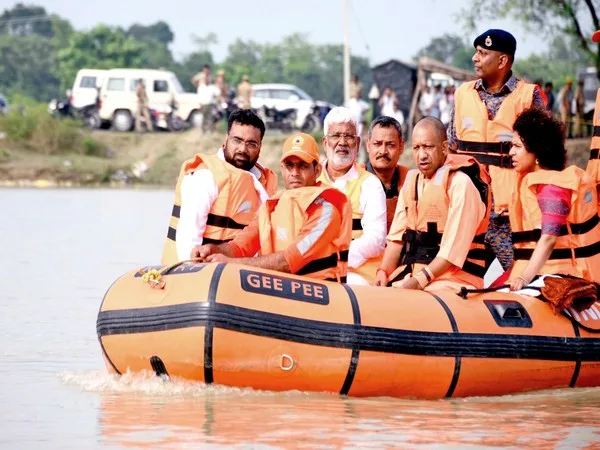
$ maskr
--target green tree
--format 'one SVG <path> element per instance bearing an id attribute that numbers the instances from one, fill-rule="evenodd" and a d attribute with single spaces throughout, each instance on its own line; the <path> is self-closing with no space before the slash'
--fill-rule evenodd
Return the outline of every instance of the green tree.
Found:
<path id="1" fill-rule="evenodd" d="M 538 33 L 543 32 L 552 37 L 560 35 L 573 38 L 577 49 L 582 51 L 592 59 L 600 77 L 600 44 L 593 44 L 590 39 L 593 31 L 600 29 L 600 21 L 598 17 L 597 3 L 593 0 L 499 0 L 492 2 L 485 0 L 471 0 L 468 8 L 464 10 L 461 14 L 468 25 L 473 29 L 480 18 L 500 18 L 513 17 L 518 21 L 528 30 Z"/>
<path id="2" fill-rule="evenodd" d="M 78 70 L 84 68 L 110 69 L 120 67 L 137 68 L 146 67 L 144 55 L 147 48 L 146 44 L 126 35 L 123 29 L 100 25 L 87 32 L 76 32 L 72 37 L 68 46 L 58 52 L 59 67 L 58 76 L 64 89 L 71 86 Z"/>
<path id="3" fill-rule="evenodd" d="M 160 21 L 150 25 L 133 24 L 127 31 L 127 35 L 143 43 L 145 47 L 142 57 L 146 62 L 145 67 L 160 69 L 173 69 L 175 65 L 172 54 L 168 46 L 174 40 L 174 35 L 169 25 L 165 21 Z"/>
<path id="4" fill-rule="evenodd" d="M 302 34 L 294 34 L 284 38 L 279 44 L 261 44 L 254 41 L 244 41 L 239 39 L 230 44 L 227 56 L 221 67 L 226 71 L 229 82 L 235 86 L 241 79 L 243 74 L 249 75 L 252 83 L 287 83 L 296 85 L 310 94 L 313 98 L 339 104 L 343 103 L 343 47 L 339 45 L 315 45 L 309 42 L 306 36 Z M 364 85 L 368 88 L 372 82 L 369 61 L 365 58 L 352 56 L 351 61 L 352 73 L 358 75 Z"/>
<path id="5" fill-rule="evenodd" d="M 65 48 L 68 44 L 70 39 L 74 32 L 74 28 L 68 20 L 64 19 L 57 15 L 51 15 L 50 18 L 52 25 L 53 43 L 56 49 Z"/>
<path id="6" fill-rule="evenodd" d="M 16 94 L 21 93 L 40 101 L 46 101 L 59 95 L 60 82 L 55 74 L 57 65 L 55 49 L 51 41 L 46 38 L 37 35 L 25 36 L 0 36 L 0 79 L 0 91 L 12 97 Z"/>
<path id="7" fill-rule="evenodd" d="M 432 38 L 429 44 L 421 49 L 415 56 L 415 59 L 426 56 L 432 58 L 449 65 L 468 70 L 472 70 L 473 64 L 471 59 L 473 55 L 474 51 L 473 47 L 467 43 L 459 35 L 447 33 L 441 36 Z"/>
<path id="8" fill-rule="evenodd" d="M 173 42 L 174 34 L 168 24 L 163 21 L 159 21 L 151 25 L 134 24 L 128 29 L 127 34 L 141 41 L 151 41 L 160 43 L 165 45 L 165 46 Z"/>
<path id="9" fill-rule="evenodd" d="M 539 79 L 553 82 L 554 86 L 558 89 L 564 84 L 564 81 L 567 76 L 575 78 L 579 69 L 593 64 L 593 60 L 584 52 L 572 43 L 573 37 L 561 35 L 563 36 L 557 36 L 551 40 L 548 50 L 540 55 L 531 55 L 525 59 L 517 59 L 514 66 L 515 73 L 519 76 L 532 81 Z"/>
<path id="10" fill-rule="evenodd" d="M 21 3 L 17 3 L 13 8 L 4 10 L 0 18 L 0 34 L 7 34 L 13 36 L 29 36 L 33 34 L 50 38 L 54 37 L 52 21 L 46 12 L 44 7 L 32 5 L 25 5 Z"/>

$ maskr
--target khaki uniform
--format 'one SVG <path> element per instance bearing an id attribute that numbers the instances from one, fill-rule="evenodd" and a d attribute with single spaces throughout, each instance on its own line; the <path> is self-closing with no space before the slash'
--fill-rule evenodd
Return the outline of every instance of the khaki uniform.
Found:
<path id="1" fill-rule="evenodd" d="M 242 81 L 237 88 L 237 95 L 239 104 L 239 108 L 244 109 L 248 109 L 251 107 L 251 103 L 250 99 L 252 94 L 252 84 L 248 81 Z"/>
<path id="2" fill-rule="evenodd" d="M 349 90 L 350 98 L 361 98 L 362 96 L 363 87 L 362 83 L 358 82 L 351 81 L 350 83 Z"/>
<path id="3" fill-rule="evenodd" d="M 148 107 L 149 102 L 146 90 L 143 84 L 138 84 L 136 88 L 137 106 L 137 110 L 135 123 L 135 127 L 137 131 L 142 131 L 142 120 L 144 120 L 148 131 L 153 131 L 153 127 Z"/>

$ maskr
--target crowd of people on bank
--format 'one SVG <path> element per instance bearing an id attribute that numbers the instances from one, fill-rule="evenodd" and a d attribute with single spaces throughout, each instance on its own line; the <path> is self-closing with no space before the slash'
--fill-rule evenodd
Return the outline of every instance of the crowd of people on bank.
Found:
<path id="1" fill-rule="evenodd" d="M 230 114 L 225 141 L 215 155 L 198 154 L 183 163 L 176 187 L 175 200 L 162 259 L 165 266 L 196 257 L 208 262 L 233 262 L 330 281 L 433 291 L 446 288 L 482 288 L 492 259 L 499 259 L 512 290 L 521 290 L 540 274 L 562 274 L 600 283 L 600 223 L 597 185 L 600 178 L 598 151 L 592 157 L 587 171 L 566 164 L 563 125 L 546 110 L 539 86 L 521 81 L 511 72 L 517 45 L 513 35 L 503 30 L 489 29 L 474 40 L 476 79 L 457 88 L 447 126 L 433 110 L 414 126 L 411 147 L 415 170 L 397 164 L 405 146 L 401 122 L 386 113 L 371 121 L 366 132 L 367 164 L 357 163 L 362 131 L 352 109 L 335 107 L 326 115 L 321 145 L 309 134 L 296 133 L 284 142 L 279 165 L 284 189 L 279 191 L 278 175 L 258 162 L 265 130 L 264 122 L 250 109 L 240 109 Z M 393 101 L 384 100 L 384 112 L 390 111 Z"/>

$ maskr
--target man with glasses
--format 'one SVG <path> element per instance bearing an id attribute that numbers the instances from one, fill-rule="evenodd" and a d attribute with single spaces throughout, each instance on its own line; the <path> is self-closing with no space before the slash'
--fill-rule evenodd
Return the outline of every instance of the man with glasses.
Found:
<path id="1" fill-rule="evenodd" d="M 386 214 L 386 198 L 381 184 L 378 178 L 356 164 L 357 154 L 360 147 L 360 138 L 357 134 L 358 127 L 350 111 L 342 107 L 336 107 L 331 110 L 325 118 L 323 144 L 327 159 L 322 163 L 323 169 L 319 178 L 322 183 L 336 188 L 346 194 L 352 206 L 352 242 L 349 249 L 348 266 L 348 284 L 367 284 L 374 279 L 385 244 L 387 231 Z"/>
<path id="2" fill-rule="evenodd" d="M 257 163 L 265 130 L 264 122 L 251 110 L 237 110 L 229 116 L 227 134 L 224 144 L 215 155 L 196 154 L 193 158 L 183 163 L 176 187 L 174 206 L 163 251 L 162 261 L 165 265 L 188 259 L 193 248 L 198 245 L 209 243 L 219 244 L 230 240 L 249 223 L 261 204 L 278 190 L 277 174 Z"/>

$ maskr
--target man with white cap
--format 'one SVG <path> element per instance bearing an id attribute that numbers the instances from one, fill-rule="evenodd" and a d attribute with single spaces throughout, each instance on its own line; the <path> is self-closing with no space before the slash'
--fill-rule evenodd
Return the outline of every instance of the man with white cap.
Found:
<path id="1" fill-rule="evenodd" d="M 284 144 L 280 167 L 286 189 L 272 196 L 259 210 L 253 221 L 231 241 L 217 246 L 210 244 L 196 247 L 190 256 L 204 258 L 209 262 L 235 262 L 251 266 L 332 281 L 346 282 L 348 248 L 351 238 L 351 210 L 347 197 L 336 189 L 321 185 L 317 180 L 321 171 L 318 145 L 312 136 L 301 132 L 288 138 Z"/>

